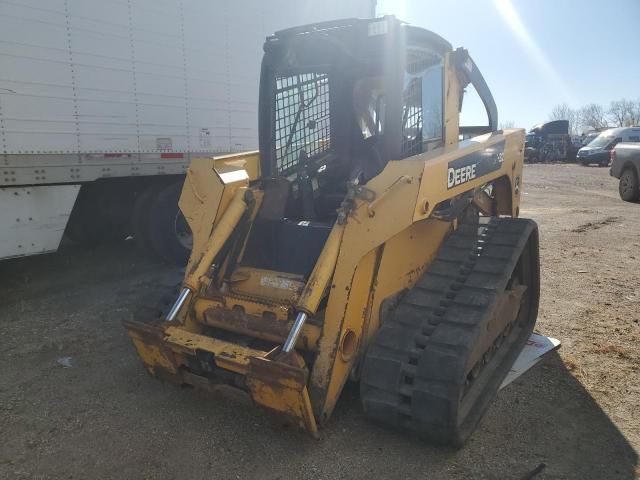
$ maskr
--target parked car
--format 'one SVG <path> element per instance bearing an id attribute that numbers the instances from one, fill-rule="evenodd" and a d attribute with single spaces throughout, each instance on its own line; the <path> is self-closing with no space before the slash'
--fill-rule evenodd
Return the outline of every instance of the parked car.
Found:
<path id="1" fill-rule="evenodd" d="M 608 166 L 610 161 L 610 153 L 615 146 L 621 142 L 640 142 L 640 127 L 623 127 L 609 129 L 602 132 L 593 140 L 587 145 L 581 148 L 577 154 L 577 161 L 584 165 L 596 164 L 600 166 Z"/>
<path id="2" fill-rule="evenodd" d="M 580 142 L 578 146 L 579 148 L 587 145 L 597 137 L 602 131 L 603 130 L 600 130 L 596 131 L 592 131 L 587 133 L 583 133 L 579 138 Z"/>
<path id="3" fill-rule="evenodd" d="M 640 170 L 640 143 L 635 143 L 619 143 L 615 148 L 611 150 L 611 164 L 610 175 L 619 179 L 619 193 L 622 200 L 632 202 L 640 200 L 639 174 Z"/>

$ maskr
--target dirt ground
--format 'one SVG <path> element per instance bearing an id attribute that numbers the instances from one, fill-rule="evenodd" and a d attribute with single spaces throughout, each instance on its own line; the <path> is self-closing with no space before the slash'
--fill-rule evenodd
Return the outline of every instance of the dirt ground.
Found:
<path id="1" fill-rule="evenodd" d="M 543 284 L 537 331 L 561 339 L 563 348 L 502 391 L 468 444 L 458 451 L 432 447 L 367 422 L 359 403 L 357 386 L 348 386 L 329 425 L 322 430 L 319 442 L 287 427 L 265 413 L 193 390 L 160 383 L 146 375 L 120 322 L 131 315 L 138 299 L 169 269 L 137 253 L 129 242 L 92 251 L 64 248 L 57 254 L 0 262 L 0 478 L 259 479 L 320 478 L 524 479 L 542 463 L 546 466 L 536 479 L 634 479 L 639 473 L 637 452 L 640 446 L 640 205 L 619 201 L 616 181 L 608 176 L 608 169 L 561 165 L 532 165 L 525 168 L 522 216 L 534 218 L 540 225 Z"/>

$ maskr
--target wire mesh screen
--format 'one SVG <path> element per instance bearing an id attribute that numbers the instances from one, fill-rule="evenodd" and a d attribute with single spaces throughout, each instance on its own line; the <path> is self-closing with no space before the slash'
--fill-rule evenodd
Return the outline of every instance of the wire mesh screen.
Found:
<path id="1" fill-rule="evenodd" d="M 305 73 L 288 76 L 280 76 L 276 78 L 275 119 L 275 131 L 276 167 L 279 174 L 288 175 L 294 171 L 303 150 L 310 157 L 330 148 L 330 121 L 329 82 L 328 75 L 324 73 Z"/>

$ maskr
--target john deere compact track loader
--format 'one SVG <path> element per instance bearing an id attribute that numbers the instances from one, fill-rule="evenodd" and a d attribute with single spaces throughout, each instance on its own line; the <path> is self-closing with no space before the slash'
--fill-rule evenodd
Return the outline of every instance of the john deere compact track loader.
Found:
<path id="1" fill-rule="evenodd" d="M 372 20 L 346 20 L 283 30 L 265 40 L 260 87 L 259 152 L 193 160 L 189 168 L 179 205 L 193 232 L 193 250 L 179 291 L 161 317 L 127 322 L 127 328 L 147 370 L 156 377 L 217 392 L 234 392 L 249 397 L 253 402 L 283 415 L 312 434 L 330 417 L 346 381 L 359 381 L 363 408 L 371 419 L 440 443 L 459 445 L 470 435 L 532 331 L 536 319 L 539 296 L 538 232 L 535 222 L 518 218 L 523 164 L 524 130 L 498 130 L 496 107 L 486 83 L 466 50 L 456 48 L 434 33 L 386 17 Z M 466 86 L 473 84 L 486 108 L 487 122 L 484 126 L 460 128 L 458 119 Z"/>

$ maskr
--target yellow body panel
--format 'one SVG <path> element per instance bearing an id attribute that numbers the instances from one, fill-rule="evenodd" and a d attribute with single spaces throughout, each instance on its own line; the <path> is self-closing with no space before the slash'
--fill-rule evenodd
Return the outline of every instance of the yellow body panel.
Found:
<path id="1" fill-rule="evenodd" d="M 192 314 L 195 318 L 200 319 L 204 318 L 204 312 L 210 309 L 224 308 L 230 310 L 240 310 L 249 315 L 260 316 L 267 312 L 279 321 L 286 321 L 290 315 L 290 309 L 289 305 L 272 302 L 265 302 L 258 299 L 245 298 L 229 294 L 222 294 L 212 298 L 202 296 L 195 300 L 193 305 Z"/>
<path id="2" fill-rule="evenodd" d="M 213 157 L 215 164 L 215 169 L 220 173 L 224 173 L 230 171 L 245 170 L 251 182 L 260 179 L 260 155 L 258 151 L 251 151 Z"/>
<path id="3" fill-rule="evenodd" d="M 223 164 L 220 174 L 216 169 L 217 161 L 213 158 L 195 158 L 188 169 L 185 182 L 179 202 L 179 206 L 193 234 L 193 247 L 187 268 L 189 272 L 203 256 L 213 229 L 231 201 L 237 188 L 249 186 L 249 174 L 239 164 L 234 171 L 229 164 Z"/>
<path id="4" fill-rule="evenodd" d="M 217 255 L 232 234 L 235 228 L 247 209 L 247 205 L 244 199 L 247 192 L 246 187 L 239 187 L 234 190 L 234 195 L 226 209 L 224 210 L 210 235 L 200 256 L 196 258 L 188 267 L 184 283 L 188 287 L 192 290 L 196 290 L 210 280 L 209 271 Z"/>
<path id="5" fill-rule="evenodd" d="M 172 374 L 177 374 L 177 369 L 172 358 L 171 350 L 161 343 L 157 342 L 149 342 L 145 335 L 131 329 L 129 329 L 129 334 L 133 341 L 135 347 L 144 364 L 151 373 L 155 373 L 156 368 L 164 369 Z"/>
<path id="6" fill-rule="evenodd" d="M 501 178 L 505 177 L 509 186 L 514 185 L 516 181 L 520 184 L 522 176 L 524 149 L 524 129 L 510 129 L 490 134 L 486 134 L 458 144 L 421 155 L 415 158 L 423 159 L 424 168 L 414 215 L 416 221 L 430 216 L 436 206 L 442 201 Z M 497 170 L 469 181 L 460 185 L 449 188 L 447 182 L 449 162 L 480 149 L 489 148 L 500 143 L 505 140 L 503 160 L 501 167 Z M 519 193 L 515 188 L 511 188 L 509 194 L 511 209 L 507 214 L 517 216 L 520 199 Z"/>
<path id="7" fill-rule="evenodd" d="M 369 312 L 368 308 L 377 259 L 377 251 L 373 250 L 367 254 L 358 265 L 349 285 L 345 287 L 346 303 L 335 306 L 345 308 L 339 313 L 332 309 L 331 296 L 327 311 L 328 319 L 335 313 L 342 321 L 335 326 L 336 336 L 334 343 L 329 346 L 329 341 L 334 340 L 327 335 L 328 331 L 326 324 L 321 343 L 321 351 L 313 370 L 314 376 L 312 382 L 312 397 L 316 406 L 315 412 L 317 417 L 324 421 L 328 418 L 350 373 L 351 367 L 356 358 L 353 352 L 344 352 L 345 341 L 347 337 L 351 337 L 349 349 L 353 349 L 357 352 L 362 336 L 364 325 Z M 331 370 L 326 377 L 327 383 L 318 383 L 318 368 L 327 365 Z M 340 289 L 340 284 L 336 282 L 336 287 Z M 321 404 L 324 408 L 318 408 Z M 320 363 L 321 358 L 324 362 Z M 330 359 L 327 354 L 331 355 Z"/>
<path id="8" fill-rule="evenodd" d="M 294 305 L 298 299 L 306 283 L 301 275 L 278 272 L 241 266 L 235 269 L 229 281 L 229 287 L 230 293 L 240 295 L 249 295 L 255 298 L 261 298 L 268 299 L 272 304 L 274 301 L 283 303 L 286 305 Z"/>
<path id="9" fill-rule="evenodd" d="M 283 343 L 293 323 L 293 318 L 288 315 L 288 309 L 278 316 L 274 314 L 271 306 L 233 297 L 225 297 L 223 302 L 202 298 L 197 299 L 194 303 L 191 318 L 200 324 L 221 328 L 229 331 L 247 335 L 254 337 L 279 343 Z M 321 334 L 321 326 L 309 323 L 303 327 L 297 343 L 298 347 L 310 351 L 317 351 L 319 340 Z"/>
<path id="10" fill-rule="evenodd" d="M 210 336 L 195 334 L 178 327 L 169 327 L 164 330 L 165 336 L 165 342 L 172 347 L 174 351 L 192 355 L 195 355 L 196 350 L 203 350 L 215 354 L 214 359 L 216 365 L 227 370 L 242 374 L 246 374 L 249 366 L 249 359 L 253 357 L 263 357 L 266 353 L 257 350 L 216 339 Z"/>
<path id="11" fill-rule="evenodd" d="M 241 391 L 227 385 L 213 383 L 207 378 L 191 373 L 188 368 L 190 359 L 196 359 L 200 351 L 211 355 L 216 367 L 244 377 L 251 399 L 257 404 L 281 414 L 288 418 L 291 422 L 308 431 L 313 435 L 317 435 L 317 428 L 306 386 L 308 374 L 303 359 L 295 354 L 288 358 L 288 363 L 276 361 L 269 358 L 276 352 L 264 352 L 206 336 L 188 332 L 184 328 L 175 326 L 151 326 L 130 321 L 127 326 L 136 348 L 146 367 L 151 373 L 178 383 L 184 383 L 214 391 L 224 391 L 238 397 Z"/>
<path id="12" fill-rule="evenodd" d="M 298 355 L 294 353 L 287 358 L 288 363 L 272 361 L 268 358 L 261 358 L 255 357 L 251 359 L 251 369 L 247 376 L 246 382 L 254 401 L 264 407 L 283 415 L 292 422 L 317 437 L 317 426 L 307 388 L 308 373 L 306 369 L 304 360 Z"/>
<path id="13" fill-rule="evenodd" d="M 306 286 L 302 293 L 297 306 L 299 310 L 312 314 L 316 313 L 318 306 L 330 284 L 338 259 L 344 230 L 344 225 L 336 224 L 325 244 L 319 259 L 311 274 Z"/>
<path id="14" fill-rule="evenodd" d="M 420 277 L 436 254 L 444 238 L 451 231 L 451 225 L 447 222 L 428 219 L 415 223 L 386 242 L 381 256 L 374 286 L 372 290 L 372 296 L 369 319 L 365 329 L 366 339 L 364 345 L 375 334 L 381 322 L 381 311 L 384 301 L 392 298 L 400 292 L 413 286 Z"/>

